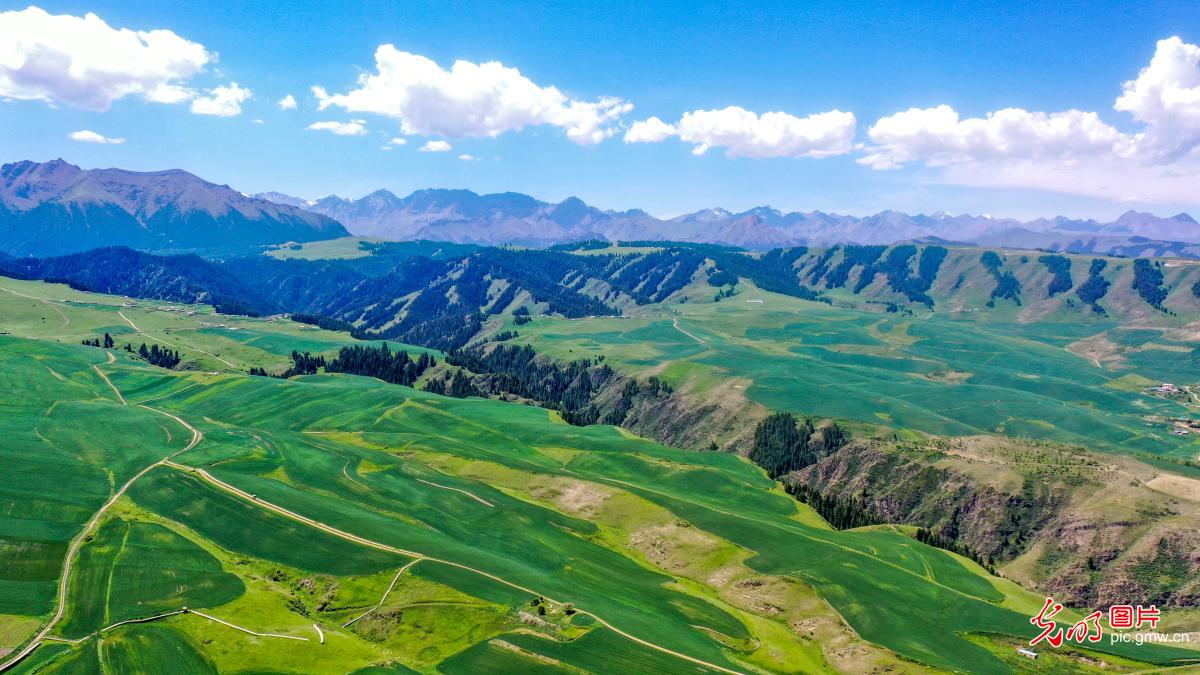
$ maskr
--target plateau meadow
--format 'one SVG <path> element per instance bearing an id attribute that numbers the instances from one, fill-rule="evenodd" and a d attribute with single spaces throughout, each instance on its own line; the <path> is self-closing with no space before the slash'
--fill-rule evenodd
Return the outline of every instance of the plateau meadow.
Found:
<path id="1" fill-rule="evenodd" d="M 0 418 L 6 479 L 0 487 L 0 546 L 7 563 L 0 574 L 0 634 L 7 657 L 27 653 L 14 672 L 215 671 L 340 672 L 373 668 L 399 672 L 723 672 L 861 670 L 1010 672 L 1004 641 L 1032 638 L 1029 618 L 1041 599 L 962 557 L 917 542 L 899 527 L 883 526 L 836 531 L 739 455 L 675 450 L 610 426 L 570 426 L 546 409 L 492 400 L 450 398 L 368 378 L 336 374 L 280 378 L 249 376 L 221 363 L 279 365 L 289 344 L 336 345 L 346 337 L 281 321 L 215 318 L 203 307 L 194 316 L 45 285 L 4 280 L 3 306 L 17 318 L 0 338 Z M 173 371 L 147 365 L 123 350 L 79 345 L 79 337 L 119 329 L 121 313 L 145 335 L 173 341 L 206 369 Z M 1187 662 L 1193 652 L 1161 647 L 1101 644 L 1104 653 L 1076 651 L 1053 657 L 1080 668 L 1146 668 Z M 259 340 L 230 339 L 186 322 L 222 323 L 266 335 Z"/>

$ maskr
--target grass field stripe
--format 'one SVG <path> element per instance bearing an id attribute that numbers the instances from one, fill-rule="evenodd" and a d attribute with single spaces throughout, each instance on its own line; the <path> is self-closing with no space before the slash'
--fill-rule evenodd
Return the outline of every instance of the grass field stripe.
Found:
<path id="1" fill-rule="evenodd" d="M 138 402 L 134 405 L 143 405 L 164 399 L 174 397 L 186 391 L 206 384 L 214 378 L 221 374 L 217 372 L 211 372 L 203 379 L 171 393 Z"/>
<path id="2" fill-rule="evenodd" d="M 115 502 L 120 499 L 132 484 L 155 468 L 169 463 L 171 459 L 192 449 L 202 441 L 203 433 L 175 415 L 144 406 L 140 406 L 147 410 L 165 415 L 174 419 L 192 432 L 192 438 L 185 447 L 172 453 L 141 470 L 120 487 L 92 516 L 81 531 L 72 540 L 65 557 L 56 600 L 56 611 L 45 627 L 34 636 L 27 646 L 4 662 L 0 664 L 0 673 L 10 669 L 30 654 L 36 648 L 65 613 L 66 601 L 73 561 L 84 540 L 97 525 L 102 517 Z M 124 404 L 124 398 L 118 390 L 97 366 L 93 366 L 113 389 Z M 115 362 L 115 357 L 109 352 L 110 363 Z"/>
<path id="3" fill-rule="evenodd" d="M 484 571 L 463 564 L 393 547 L 345 532 L 261 499 L 214 477 L 205 470 L 178 464 L 171 461 L 162 461 L 162 465 L 199 475 L 208 482 L 263 508 L 280 514 L 334 535 L 362 545 L 454 567 L 475 573 L 529 594 L 542 597 L 557 605 L 565 604 L 538 592 Z M 740 672 L 687 655 L 639 638 L 619 629 L 594 613 L 577 608 L 577 612 L 591 617 L 602 626 L 634 642 L 663 653 L 700 665 L 733 675 L 745 675 Z"/>
<path id="4" fill-rule="evenodd" d="M 595 481 L 614 483 L 638 490 L 643 490 L 681 501 L 725 515 L 751 521 L 788 532 L 807 539 L 839 548 L 847 552 L 871 559 L 955 593 L 974 600 L 987 602 L 985 599 L 974 596 L 959 589 L 943 584 L 935 579 L 925 577 L 892 562 L 860 550 L 775 523 L 757 519 L 741 514 L 733 513 L 704 504 L 642 486 L 617 479 L 596 477 Z M 583 480 L 587 478 L 564 469 Z"/>
<path id="5" fill-rule="evenodd" d="M 422 558 L 427 557 L 422 554 L 394 547 L 367 539 L 338 529 L 289 510 L 285 508 L 264 500 L 216 478 L 206 471 L 202 469 L 167 461 L 164 465 L 179 470 L 194 473 L 213 485 L 219 488 L 237 495 L 247 501 L 284 516 L 298 521 L 333 535 L 362 545 L 392 553 L 414 558 Z"/>

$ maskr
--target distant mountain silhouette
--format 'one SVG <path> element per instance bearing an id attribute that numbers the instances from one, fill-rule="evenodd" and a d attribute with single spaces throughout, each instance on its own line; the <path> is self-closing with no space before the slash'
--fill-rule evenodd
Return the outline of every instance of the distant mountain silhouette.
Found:
<path id="1" fill-rule="evenodd" d="M 425 240 L 487 245 L 511 244 L 536 247 L 593 239 L 616 241 L 671 241 L 722 244 L 760 250 L 785 246 L 947 241 L 969 244 L 1139 256 L 1200 256 L 1200 224 L 1184 212 L 1167 218 L 1131 211 L 1108 223 L 1059 217 L 1021 221 L 984 215 L 938 213 L 913 215 L 890 210 L 863 217 L 821 212 L 783 212 L 764 205 L 737 213 L 712 207 L 666 220 L 639 210 L 601 210 L 573 196 L 555 204 L 514 192 L 481 195 L 468 190 L 424 189 L 402 198 L 382 189 L 355 200 L 334 196 L 309 201 L 274 191 L 250 196 L 226 186 L 213 184 L 182 170 L 136 172 L 119 169 L 83 170 L 60 159 L 43 163 L 24 161 L 0 166 L 0 250 L 13 255 L 57 255 L 108 246 L 124 246 L 152 252 L 196 252 L 210 256 L 243 253 L 268 245 L 329 239 L 352 234 L 397 240 Z"/>
<path id="2" fill-rule="evenodd" d="M 137 172 L 114 169 L 83 170 L 60 159 L 44 163 L 25 161 L 0 166 L 0 248 L 13 255 L 52 255 L 116 245 L 159 251 L 237 251 L 251 247 L 295 241 L 299 242 L 347 236 L 342 225 L 325 216 L 293 206 L 243 195 L 227 186 L 215 185 L 182 170 Z"/>
<path id="3" fill-rule="evenodd" d="M 838 243 L 887 244 L 908 241 L 941 241 L 1131 255 L 1195 254 L 1191 244 L 1200 244 L 1200 226 L 1186 213 L 1165 218 L 1130 211 L 1111 223 L 1056 217 L 1025 221 L 981 215 L 937 213 L 912 215 L 890 210 L 863 217 L 820 212 L 784 212 L 762 205 L 737 214 L 721 208 L 706 209 L 668 219 L 658 219 L 641 210 L 615 211 L 598 209 L 573 196 L 555 205 L 520 193 L 477 194 L 468 190 L 426 189 L 402 198 L 382 189 L 356 200 L 332 196 L 310 202 L 278 193 L 264 193 L 256 196 L 322 214 L 342 222 L 353 234 L 391 239 L 423 239 L 488 245 L 511 244 L 538 246 L 588 239 L 680 241 L 724 244 L 756 249 L 798 245 L 829 245 Z"/>

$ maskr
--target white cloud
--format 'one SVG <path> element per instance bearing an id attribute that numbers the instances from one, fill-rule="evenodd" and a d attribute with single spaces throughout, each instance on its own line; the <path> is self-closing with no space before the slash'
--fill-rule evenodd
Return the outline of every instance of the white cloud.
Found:
<path id="1" fill-rule="evenodd" d="M 1100 120 L 1096 113 L 1071 110 L 1056 113 L 1034 112 L 1013 108 L 988 113 L 986 117 L 961 119 L 958 113 L 947 105 L 921 109 L 914 108 L 880 119 L 866 132 L 873 144 L 859 162 L 877 169 L 888 169 L 912 162 L 923 162 L 930 166 L 1003 159 L 1040 159 L 1067 160 L 1090 156 L 1104 156 L 1122 152 L 1130 145 L 1128 137 Z"/>
<path id="2" fill-rule="evenodd" d="M 1034 190 L 1099 198 L 1121 204 L 1200 204 L 1196 192 L 1197 177 L 1200 173 L 1200 160 L 1190 158 L 1168 165 L 1149 164 L 1131 158 L 1099 157 L 1082 162 L 1050 162 L 1043 160 L 1014 160 L 951 165 L 944 168 L 935 181 L 941 184 L 972 187 Z"/>
<path id="3" fill-rule="evenodd" d="M 265 120 L 264 120 L 260 118 L 256 118 L 252 120 L 252 124 L 253 123 L 257 125 L 262 125 L 266 124 Z"/>
<path id="4" fill-rule="evenodd" d="M 0 13 L 0 98 L 41 101 L 98 111 L 105 111 L 117 100 L 127 96 L 136 96 L 155 103 L 178 103 L 193 98 L 186 82 L 217 58 L 202 45 L 185 39 L 169 30 L 138 31 L 113 28 L 93 13 L 80 17 L 69 15 L 51 15 L 35 6 L 23 10 Z"/>
<path id="5" fill-rule="evenodd" d="M 418 150 L 421 152 L 447 152 L 452 150 L 452 145 L 445 141 L 441 140 L 434 140 L 426 143 Z"/>
<path id="6" fill-rule="evenodd" d="M 776 157 L 825 157 L 844 154 L 852 151 L 856 120 L 853 113 L 836 110 L 814 114 L 801 118 L 782 112 L 767 112 L 760 115 L 737 106 L 732 106 L 719 110 L 698 110 L 684 114 L 678 123 L 674 125 L 681 140 L 694 144 L 693 153 L 699 155 L 714 147 L 724 147 L 729 157 L 771 158 Z"/>
<path id="7" fill-rule="evenodd" d="M 1178 36 L 1158 41 L 1155 53 L 1148 66 L 1140 71 L 1136 79 L 1124 83 L 1122 93 L 1113 106 L 1116 110 L 1129 113 L 1137 120 L 1145 124 L 1147 128 L 1135 137 L 1135 153 L 1147 161 L 1172 161 L 1192 152 L 1200 143 L 1200 46 L 1184 43 Z"/>
<path id="8" fill-rule="evenodd" d="M 910 110 L 882 118 L 867 131 L 871 142 L 859 162 L 880 170 L 915 163 L 939 169 L 931 180 L 949 185 L 1038 190 L 1102 198 L 1121 203 L 1163 204 L 1200 203 L 1195 187 L 1200 170 L 1200 47 L 1174 37 L 1159 41 L 1149 64 L 1134 79 L 1123 83 L 1113 109 L 1128 114 L 1141 126 L 1125 133 L 1101 120 L 1097 113 L 1074 110 L 1048 113 L 1011 108 L 990 113 L 985 117 L 961 119 L 950 106 Z"/>
<path id="9" fill-rule="evenodd" d="M 552 86 L 539 86 L 515 69 L 494 61 L 479 64 L 462 60 L 456 61 L 447 71 L 428 57 L 401 51 L 389 43 L 378 47 L 375 53 L 376 72 L 361 74 L 355 88 L 343 94 L 330 95 L 323 87 L 312 87 L 321 110 L 335 105 L 348 111 L 378 114 L 398 119 L 404 133 L 414 135 L 439 135 L 451 138 L 492 137 L 529 126 L 548 125 L 564 129 L 568 138 L 578 144 L 594 144 L 616 133 L 615 121 L 632 109 L 632 104 L 614 97 L 603 97 L 591 102 L 572 99 Z"/>
<path id="10" fill-rule="evenodd" d="M 1134 133 L 1125 133 L 1102 121 L 1097 113 L 1072 110 L 1051 113 L 1010 108 L 988 113 L 986 117 L 961 119 L 955 110 L 945 105 L 924 109 L 913 108 L 878 120 L 867 132 L 872 144 L 859 162 L 881 170 L 917 162 L 930 166 L 1008 162 L 1015 167 L 1028 160 L 1038 160 L 1057 171 L 1085 159 L 1092 162 L 1104 160 L 1103 166 L 1168 165 L 1194 153 L 1200 144 L 1200 47 L 1174 37 L 1158 41 L 1150 64 L 1140 71 L 1137 78 L 1124 83 L 1113 109 L 1127 113 L 1144 126 Z M 1093 188 L 1099 189 L 1094 172 L 1078 172 L 1079 176 L 1093 180 Z M 969 171 L 958 171 L 955 175 L 967 175 Z"/>
<path id="11" fill-rule="evenodd" d="M 277 102 L 278 107 L 282 110 L 292 110 L 297 108 L 297 101 L 293 95 L 288 94 Z"/>
<path id="12" fill-rule="evenodd" d="M 644 120 L 634 122 L 625 134 L 623 139 L 625 143 L 657 143 L 677 134 L 676 128 L 672 125 L 666 123 L 657 117 L 651 117 Z"/>
<path id="13" fill-rule="evenodd" d="M 68 135 L 70 139 L 79 142 L 98 144 L 123 144 L 126 140 L 122 138 L 106 137 L 100 134 L 90 130 L 80 130 L 71 133 Z"/>
<path id="14" fill-rule="evenodd" d="M 458 159 L 465 161 L 480 161 L 479 158 L 470 154 L 464 154 L 459 154 Z"/>
<path id="15" fill-rule="evenodd" d="M 365 120 L 358 119 L 347 122 L 327 121 L 316 122 L 306 127 L 310 130 L 328 131 L 336 135 L 343 136 L 358 136 L 365 135 L 367 132 Z"/>
<path id="16" fill-rule="evenodd" d="M 239 86 L 235 81 L 228 85 L 218 86 L 208 91 L 208 96 L 199 96 L 191 101 L 191 112 L 195 114 L 228 117 L 239 115 L 242 111 L 241 104 L 252 97 L 252 91 Z"/>
<path id="17" fill-rule="evenodd" d="M 387 143 L 391 146 L 402 146 L 407 144 L 407 139 L 400 137 L 394 137 Z"/>

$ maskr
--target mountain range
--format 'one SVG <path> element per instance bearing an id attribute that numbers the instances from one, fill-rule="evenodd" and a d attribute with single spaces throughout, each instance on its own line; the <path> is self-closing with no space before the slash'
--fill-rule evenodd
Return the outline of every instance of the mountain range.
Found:
<path id="1" fill-rule="evenodd" d="M 43 163 L 24 161 L 0 165 L 0 248 L 14 255 L 52 255 L 117 245 L 147 250 L 223 252 L 290 241 L 302 242 L 347 236 L 347 231 L 335 220 L 314 212 L 242 194 L 228 186 L 210 183 L 182 170 L 138 172 L 115 169 L 84 170 L 60 159 Z"/>
<path id="2" fill-rule="evenodd" d="M 801 245 L 828 245 L 840 243 L 887 244 L 909 241 L 934 241 L 1092 253 L 1200 257 L 1200 225 L 1185 212 L 1166 218 L 1131 210 L 1112 222 L 1055 217 L 1025 221 L 981 215 L 936 213 L 912 215 L 890 210 L 863 217 L 820 212 L 783 212 L 763 205 L 738 213 L 715 207 L 667 219 L 656 218 L 641 210 L 616 211 L 598 209 L 575 197 L 551 204 L 520 193 L 479 194 L 466 190 L 425 189 L 402 198 L 382 189 L 355 200 L 332 196 L 310 202 L 274 192 L 255 196 L 332 217 L 356 235 L 400 240 L 419 239 L 488 245 L 507 244 L 539 246 L 589 239 L 616 241 L 647 240 L 715 243 L 757 249 Z"/>
<path id="3" fill-rule="evenodd" d="M 1165 218 L 1130 210 L 1111 223 L 1058 217 L 1024 221 L 980 215 L 939 213 L 913 215 L 890 210 L 864 217 L 821 212 L 783 212 L 763 205 L 738 213 L 715 207 L 671 218 L 657 218 L 640 209 L 620 211 L 598 209 L 573 196 L 555 204 L 517 193 L 478 194 L 468 190 L 424 189 L 402 198 L 382 189 L 355 200 L 335 196 L 309 201 L 276 192 L 249 195 L 180 170 L 137 172 L 118 169 L 85 170 L 59 159 L 43 163 L 23 161 L 0 166 L 0 250 L 13 255 L 58 255 L 105 246 L 124 246 L 153 252 L 193 252 L 215 256 L 245 253 L 272 245 L 339 238 L 350 234 L 394 240 L 424 240 L 486 245 L 508 244 L 535 247 L 587 240 L 704 242 L 759 250 L 798 245 L 925 243 L 949 243 L 1133 256 L 1200 257 L 1200 224 L 1184 213 Z"/>

